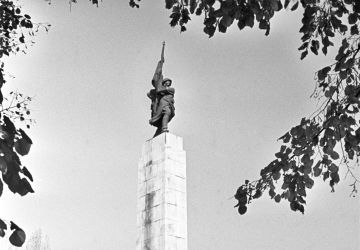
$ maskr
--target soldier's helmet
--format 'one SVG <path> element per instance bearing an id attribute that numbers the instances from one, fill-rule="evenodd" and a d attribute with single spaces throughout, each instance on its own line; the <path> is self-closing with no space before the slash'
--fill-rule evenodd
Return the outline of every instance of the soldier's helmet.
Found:
<path id="1" fill-rule="evenodd" d="M 162 84 L 163 86 L 165 82 L 166 84 L 167 80 L 169 82 L 169 86 L 171 86 L 172 82 L 172 80 L 168 78 L 164 78 L 166 79 L 163 79 Z"/>

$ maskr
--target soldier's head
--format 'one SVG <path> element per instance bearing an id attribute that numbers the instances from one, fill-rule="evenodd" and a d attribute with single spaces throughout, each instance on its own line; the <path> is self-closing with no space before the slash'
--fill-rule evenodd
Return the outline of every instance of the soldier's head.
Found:
<path id="1" fill-rule="evenodd" d="M 172 83 L 172 80 L 168 78 L 166 78 L 162 81 L 162 85 L 166 87 L 170 87 Z"/>

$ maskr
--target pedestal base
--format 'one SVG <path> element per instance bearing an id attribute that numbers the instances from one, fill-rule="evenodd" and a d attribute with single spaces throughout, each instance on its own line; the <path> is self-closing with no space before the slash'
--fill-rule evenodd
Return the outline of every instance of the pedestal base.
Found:
<path id="1" fill-rule="evenodd" d="M 139 162 L 138 175 L 138 196 L 137 225 L 138 233 L 136 250 L 187 250 L 187 213 L 186 190 L 186 155 L 182 143 L 182 138 L 168 133 L 163 133 L 158 136 L 149 140 L 143 145 L 142 154 Z"/>

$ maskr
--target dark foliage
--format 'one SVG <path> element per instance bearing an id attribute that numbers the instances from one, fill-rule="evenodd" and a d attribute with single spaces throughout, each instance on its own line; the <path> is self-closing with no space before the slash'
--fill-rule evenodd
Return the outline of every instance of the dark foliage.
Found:
<path id="1" fill-rule="evenodd" d="M 16 5 L 17 1 L 4 0 L 0 0 L 0 170 L 1 174 L 0 181 L 0 196 L 3 194 L 4 182 L 11 192 L 16 193 L 22 196 L 35 192 L 29 183 L 33 181 L 32 175 L 29 170 L 21 164 L 20 156 L 28 155 L 32 141 L 25 131 L 18 127 L 18 124 L 23 124 L 29 129 L 33 121 L 29 118 L 30 112 L 28 105 L 31 99 L 17 92 L 11 92 L 6 96 L 3 95 L 2 88 L 6 82 L 3 58 L 19 52 L 25 52 L 26 48 L 33 43 L 31 37 L 35 35 L 39 28 L 44 27 L 46 31 L 50 25 L 34 23 L 29 15 L 22 13 L 21 6 Z M 0 219 L 0 237 L 4 237 L 7 230 L 12 232 L 9 238 L 10 243 L 18 247 L 22 246 L 25 240 L 25 232 L 13 222 Z"/>

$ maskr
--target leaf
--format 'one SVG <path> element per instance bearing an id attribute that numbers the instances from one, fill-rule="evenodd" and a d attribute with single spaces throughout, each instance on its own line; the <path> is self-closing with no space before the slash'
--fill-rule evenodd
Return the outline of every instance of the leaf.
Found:
<path id="1" fill-rule="evenodd" d="M 300 203 L 305 204 L 306 204 L 306 203 L 305 199 L 301 196 L 297 196 L 297 199 Z"/>
<path id="2" fill-rule="evenodd" d="M 230 27 L 232 25 L 234 18 L 227 15 L 224 15 L 220 22 L 221 23 L 223 23 L 221 24 L 227 27 Z"/>
<path id="3" fill-rule="evenodd" d="M 14 193 L 16 193 L 18 192 L 20 179 L 19 175 L 16 173 L 12 174 L 7 174 L 7 176 L 2 176 L 4 177 L 4 181 L 8 186 L 9 190 Z"/>
<path id="4" fill-rule="evenodd" d="M 320 168 L 321 164 L 321 161 L 318 161 L 316 165 L 313 167 L 314 175 L 316 177 L 320 176 L 321 172 L 322 174 L 322 169 Z"/>
<path id="5" fill-rule="evenodd" d="M 6 162 L 4 158 L 0 156 L 0 172 L 5 173 L 7 172 L 7 166 Z"/>
<path id="6" fill-rule="evenodd" d="M 303 152 L 301 148 L 296 148 L 293 153 L 295 156 L 299 156 L 303 154 Z"/>
<path id="7" fill-rule="evenodd" d="M 255 18 L 253 13 L 250 13 L 246 15 L 245 18 L 245 25 L 251 28 L 254 26 L 254 20 Z"/>
<path id="8" fill-rule="evenodd" d="M 335 15 L 331 15 L 330 20 L 331 23 L 335 30 L 339 28 L 342 23 L 341 22 Z"/>
<path id="9" fill-rule="evenodd" d="M 240 197 L 239 196 L 238 202 L 241 204 L 245 205 L 247 202 L 247 196 L 245 195 Z"/>
<path id="10" fill-rule="evenodd" d="M 348 17 L 349 24 L 351 25 L 356 23 L 358 18 L 357 17 L 357 13 L 350 13 Z"/>
<path id="11" fill-rule="evenodd" d="M 351 35 L 358 35 L 359 33 L 358 27 L 355 23 L 355 25 L 351 26 L 350 33 L 351 31 Z"/>
<path id="12" fill-rule="evenodd" d="M 330 157 L 334 160 L 340 159 L 339 158 L 340 156 L 339 155 L 336 151 L 332 151 L 330 155 Z"/>
<path id="13" fill-rule="evenodd" d="M 28 169 L 25 167 L 22 168 L 22 173 L 32 181 L 33 181 L 33 177 L 32 176 Z"/>
<path id="14" fill-rule="evenodd" d="M 5 222 L 1 219 L 0 220 L 0 229 L 5 229 L 6 231 L 7 227 L 7 226 Z"/>
<path id="15" fill-rule="evenodd" d="M 284 191 L 281 195 L 282 198 L 288 200 L 289 196 L 289 191 L 287 190 L 288 191 Z"/>
<path id="16" fill-rule="evenodd" d="M 296 211 L 298 210 L 298 203 L 296 201 L 292 201 L 291 203 L 290 201 L 290 206 L 291 210 Z"/>
<path id="17" fill-rule="evenodd" d="M 304 213 L 304 206 L 300 204 L 299 203 L 298 209 L 303 215 Z"/>
<path id="18" fill-rule="evenodd" d="M 237 199 L 240 199 L 240 197 L 245 196 L 246 196 L 247 191 L 246 190 L 244 187 L 245 186 L 242 186 L 238 188 L 235 195 L 233 196 Z"/>
<path id="19" fill-rule="evenodd" d="M 302 60 L 307 56 L 308 52 L 308 50 L 304 51 L 301 53 L 301 58 L 300 59 Z"/>
<path id="20" fill-rule="evenodd" d="M 329 39 L 329 36 L 327 36 L 323 38 L 322 41 L 322 42 L 324 46 L 324 48 L 327 48 L 329 46 L 334 46 L 333 41 L 332 43 Z"/>
<path id="21" fill-rule="evenodd" d="M 316 55 L 318 55 L 318 48 L 315 44 L 317 43 L 313 43 L 311 47 L 310 48 L 311 51 Z"/>
<path id="22" fill-rule="evenodd" d="M 280 179 L 281 175 L 279 171 L 276 171 L 275 174 L 274 172 L 272 177 L 274 181 L 275 179 L 275 181 L 279 179 Z"/>
<path id="23" fill-rule="evenodd" d="M 208 4 L 210 6 L 214 5 L 215 1 L 216 0 L 206 0 L 206 4 Z"/>
<path id="24" fill-rule="evenodd" d="M 243 19 L 239 19 L 239 20 L 237 24 L 238 27 L 241 31 L 246 25 L 245 20 Z"/>
<path id="25" fill-rule="evenodd" d="M 280 10 L 280 6 L 278 2 L 278 0 L 270 0 L 270 5 L 273 10 L 276 11 Z"/>
<path id="26" fill-rule="evenodd" d="M 330 174 L 330 172 L 329 171 L 325 171 L 327 172 L 323 173 L 323 179 L 324 181 L 329 178 Z"/>
<path id="27" fill-rule="evenodd" d="M 197 6 L 197 1 L 195 0 L 190 0 L 190 13 L 193 14 L 194 13 Z"/>
<path id="28" fill-rule="evenodd" d="M 3 183 L 1 179 L 0 180 L 0 197 L 1 197 L 3 190 Z"/>
<path id="29" fill-rule="evenodd" d="M 31 144 L 26 141 L 25 139 L 21 138 L 20 139 L 16 141 L 14 145 L 17 152 L 18 153 L 23 156 L 28 154 L 30 150 Z"/>
<path id="30" fill-rule="evenodd" d="M 129 4 L 133 9 L 134 7 L 139 8 L 139 4 L 136 4 L 134 0 L 130 0 Z"/>
<path id="31" fill-rule="evenodd" d="M 4 116 L 5 130 L 7 133 L 11 134 L 15 134 L 16 129 L 15 126 L 11 120 L 6 116 Z"/>
<path id="32" fill-rule="evenodd" d="M 248 208 L 244 205 L 245 206 L 239 206 L 238 209 L 239 214 L 242 215 L 246 213 L 247 209 Z"/>
<path id="33" fill-rule="evenodd" d="M 281 197 L 278 193 L 274 198 L 275 202 L 279 203 L 281 201 Z"/>
<path id="34" fill-rule="evenodd" d="M 295 195 L 294 191 L 293 191 L 289 189 L 288 200 L 290 202 L 294 201 L 295 197 Z"/>
<path id="35" fill-rule="evenodd" d="M 177 25 L 180 19 L 181 15 L 182 14 L 178 13 L 173 12 L 170 16 L 171 20 L 170 22 L 170 26 L 173 27 Z"/>
<path id="36" fill-rule="evenodd" d="M 309 43 L 307 42 L 304 43 L 297 49 L 301 51 L 302 50 L 306 49 Z"/>
<path id="37" fill-rule="evenodd" d="M 311 159 L 309 154 L 304 154 L 302 158 L 301 157 L 301 162 L 305 165 L 310 165 L 310 167 L 313 163 L 313 160 Z"/>
<path id="38" fill-rule="evenodd" d="M 205 27 L 204 28 L 204 32 L 210 36 L 208 37 L 212 37 L 214 34 L 216 30 L 215 26 L 207 26 Z"/>
<path id="39" fill-rule="evenodd" d="M 334 173 L 338 172 L 339 169 L 338 166 L 333 163 L 331 164 L 330 164 L 328 168 L 330 172 Z"/>
<path id="40" fill-rule="evenodd" d="M 324 78 L 326 78 L 328 74 L 331 69 L 331 67 L 329 66 L 327 67 L 326 67 L 322 69 L 319 71 L 318 72 L 318 80 L 321 81 L 326 79 Z"/>
<path id="41" fill-rule="evenodd" d="M 304 175 L 306 176 L 311 173 L 312 169 L 311 166 L 312 168 L 312 164 L 313 160 L 311 160 L 311 162 L 307 164 L 304 165 L 303 170 Z"/>
<path id="42" fill-rule="evenodd" d="M 269 191 L 269 195 L 272 199 L 276 194 L 272 188 L 271 187 Z"/>
<path id="43" fill-rule="evenodd" d="M 330 175 L 331 179 L 335 184 L 339 182 L 340 180 L 340 178 L 338 172 L 332 172 Z"/>
<path id="44" fill-rule="evenodd" d="M 263 19 L 261 19 L 259 23 L 259 28 L 262 29 L 267 29 L 268 25 L 267 21 Z"/>
<path id="45" fill-rule="evenodd" d="M 213 26 L 216 22 L 217 21 L 215 17 L 213 16 L 209 17 L 204 19 L 204 25 L 207 26 Z"/>
<path id="46" fill-rule="evenodd" d="M 261 197 L 262 195 L 262 191 L 259 189 L 257 189 L 253 197 L 253 199 L 256 199 Z"/>
<path id="47" fill-rule="evenodd" d="M 290 0 L 285 0 L 284 7 L 285 8 L 287 8 L 290 2 Z"/>
<path id="48" fill-rule="evenodd" d="M 189 9 L 183 9 L 181 12 L 181 16 L 180 25 L 186 24 L 189 20 L 191 20 L 190 16 L 188 15 L 190 14 L 188 10 Z"/>
<path id="49" fill-rule="evenodd" d="M 218 26 L 218 28 L 219 32 L 224 33 L 226 33 L 227 27 L 223 22 L 220 22 Z"/>
<path id="50" fill-rule="evenodd" d="M 18 228 L 13 232 L 9 238 L 10 243 L 15 246 L 17 247 L 21 247 L 24 243 L 26 238 L 25 232 L 22 229 Z"/>
<path id="51" fill-rule="evenodd" d="M 3 220 L 0 219 L 0 237 L 4 237 L 5 235 L 5 230 L 7 229 L 7 225 L 5 224 Z"/>
<path id="52" fill-rule="evenodd" d="M 310 189 L 312 188 L 314 184 L 314 180 L 312 179 L 307 175 L 305 175 L 304 178 L 306 188 Z"/>
<path id="53" fill-rule="evenodd" d="M 259 2 L 260 1 L 250 1 L 250 8 L 256 16 L 258 21 L 261 19 L 260 15 L 261 16 L 262 16 L 261 12 L 262 12 Z M 259 17 L 260 19 L 258 19 Z"/>
<path id="54" fill-rule="evenodd" d="M 171 0 L 165 0 L 165 6 L 167 9 L 171 9 L 176 2 L 177 1 Z"/>
<path id="55" fill-rule="evenodd" d="M 10 221 L 10 230 L 14 230 L 19 229 L 21 228 L 17 226 L 14 222 Z"/>
<path id="56" fill-rule="evenodd" d="M 305 187 L 300 187 L 302 188 L 298 187 L 297 192 L 299 195 L 306 197 L 306 192 Z"/>
<path id="57" fill-rule="evenodd" d="M 34 193 L 34 191 L 31 186 L 29 182 L 26 180 L 28 179 L 22 178 L 19 182 L 16 188 L 16 192 L 22 196 L 24 196 L 30 192 L 30 193 Z"/>
<path id="58" fill-rule="evenodd" d="M 299 3 L 299 1 L 298 1 L 292 6 L 291 11 L 295 11 L 298 7 Z"/>
<path id="59" fill-rule="evenodd" d="M 270 24 L 268 24 L 268 27 L 267 27 L 265 35 L 268 36 L 270 33 Z"/>
<path id="60" fill-rule="evenodd" d="M 347 78 L 347 71 L 345 70 L 341 70 L 339 73 L 340 78 L 343 80 Z"/>
<path id="61" fill-rule="evenodd" d="M 196 10 L 195 13 L 198 17 L 199 16 L 202 14 L 203 8 L 202 6 L 201 8 L 201 4 Z"/>
<path id="62" fill-rule="evenodd" d="M 291 136 L 289 132 L 287 132 L 287 133 L 280 137 L 278 140 L 283 140 L 284 143 L 288 143 L 290 140 Z"/>

